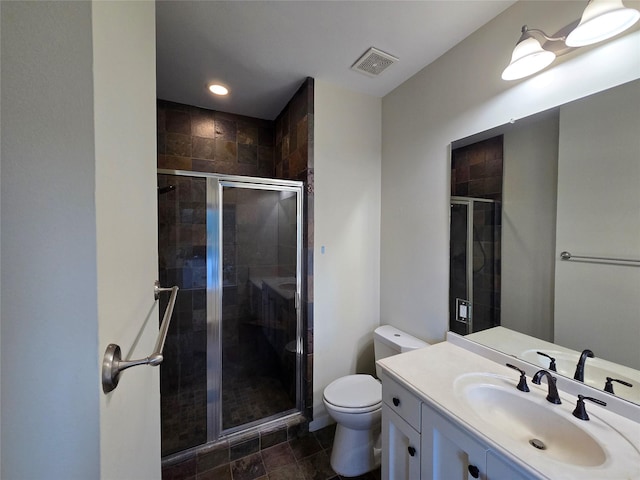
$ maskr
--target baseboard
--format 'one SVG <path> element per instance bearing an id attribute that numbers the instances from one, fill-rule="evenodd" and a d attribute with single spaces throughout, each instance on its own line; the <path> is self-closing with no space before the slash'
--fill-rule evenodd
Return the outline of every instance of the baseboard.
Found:
<path id="1" fill-rule="evenodd" d="M 336 422 L 326 413 L 324 414 L 315 416 L 314 420 L 309 423 L 309 431 L 312 432 L 319 430 Z"/>

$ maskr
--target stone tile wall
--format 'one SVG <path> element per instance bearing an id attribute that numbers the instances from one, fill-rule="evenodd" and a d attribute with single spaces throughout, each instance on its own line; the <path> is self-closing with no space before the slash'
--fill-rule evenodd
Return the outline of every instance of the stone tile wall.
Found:
<path id="1" fill-rule="evenodd" d="M 303 325 L 306 332 L 305 346 L 306 352 L 305 358 L 303 394 L 304 406 L 303 413 L 308 419 L 312 419 L 313 393 L 312 383 L 313 375 L 313 247 L 314 213 L 313 137 L 314 115 L 314 83 L 312 78 L 308 78 L 299 89 L 275 120 L 274 161 L 276 178 L 304 181 L 305 187 L 304 197 L 303 260 L 303 291 L 304 295 L 303 306 Z"/>
<path id="2" fill-rule="evenodd" d="M 456 196 L 482 198 L 496 200 L 497 204 L 483 204 L 476 201 L 474 213 L 474 279 L 474 296 L 473 300 L 474 332 L 500 324 L 501 247 L 501 208 L 503 173 L 503 136 L 501 135 L 453 150 L 451 156 L 452 165 L 451 176 L 451 195 Z"/>
<path id="3" fill-rule="evenodd" d="M 275 173 L 274 160 L 274 122 L 210 110 L 161 100 L 157 101 L 158 122 L 158 168 L 274 178 Z"/>
<path id="4" fill-rule="evenodd" d="M 498 200 L 502 199 L 503 143 L 502 135 L 456 149 L 452 151 L 451 190 L 451 194 L 455 196 L 466 196 Z"/>

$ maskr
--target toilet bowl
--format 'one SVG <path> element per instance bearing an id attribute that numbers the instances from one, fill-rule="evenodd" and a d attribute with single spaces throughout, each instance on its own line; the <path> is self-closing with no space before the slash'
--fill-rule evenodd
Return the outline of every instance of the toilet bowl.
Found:
<path id="1" fill-rule="evenodd" d="M 323 402 L 328 413 L 337 423 L 330 461 L 332 468 L 337 474 L 348 477 L 361 475 L 380 466 L 381 454 L 380 438 L 382 403 L 382 386 L 379 380 L 371 375 L 363 374 L 356 374 L 342 377 L 330 383 L 324 390 Z M 374 348 L 376 360 L 400 353 L 428 346 L 428 344 L 391 326 L 386 325 L 377 328 L 374 333 Z"/>
<path id="2" fill-rule="evenodd" d="M 323 401 L 329 415 L 335 420 L 337 424 L 330 461 L 334 471 L 340 475 L 347 476 L 357 476 L 374 469 L 380 464 L 380 456 L 381 452 L 379 444 L 382 403 L 382 394 L 381 383 L 371 375 L 357 374 L 339 378 L 328 385 L 324 391 Z"/>

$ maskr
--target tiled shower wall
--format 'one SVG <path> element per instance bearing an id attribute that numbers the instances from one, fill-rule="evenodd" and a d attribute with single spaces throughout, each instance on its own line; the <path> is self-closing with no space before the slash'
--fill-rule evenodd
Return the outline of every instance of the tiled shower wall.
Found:
<path id="1" fill-rule="evenodd" d="M 501 202 L 502 196 L 503 162 L 503 137 L 502 135 L 452 150 L 451 191 L 451 196 L 464 196 L 497 200 Z"/>
<path id="2" fill-rule="evenodd" d="M 312 383 L 313 375 L 313 253 L 314 207 L 313 140 L 314 112 L 314 83 L 312 78 L 308 78 L 292 98 L 275 121 L 274 160 L 276 178 L 304 181 L 304 215 L 302 256 L 303 260 L 303 318 L 304 340 L 306 357 L 304 362 L 303 383 L 304 413 L 307 419 L 312 419 L 313 393 Z"/>
<path id="3" fill-rule="evenodd" d="M 497 136 L 492 138 L 453 150 L 451 157 L 452 164 L 451 177 L 451 195 L 496 200 L 497 204 L 483 204 L 477 201 L 474 213 L 474 280 L 474 296 L 473 301 L 474 323 L 474 332 L 500 324 L 501 246 L 501 211 L 503 168 L 503 136 Z"/>
<path id="4" fill-rule="evenodd" d="M 313 78 L 307 78 L 275 121 L 258 119 L 160 100 L 157 104 L 158 118 L 158 168 L 304 181 L 303 266 L 303 297 L 302 312 L 305 355 L 303 362 L 303 413 L 307 419 L 311 419 L 313 399 L 312 379 L 313 375 L 313 175 Z M 260 434 L 256 433 L 256 445 L 260 448 Z M 305 427 L 295 431 L 305 432 Z"/>

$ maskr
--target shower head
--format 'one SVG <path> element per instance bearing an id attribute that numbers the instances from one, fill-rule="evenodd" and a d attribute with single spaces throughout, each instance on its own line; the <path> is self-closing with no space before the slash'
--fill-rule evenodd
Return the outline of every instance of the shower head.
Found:
<path id="1" fill-rule="evenodd" d="M 167 185 L 169 186 L 162 187 L 158 187 L 158 195 L 166 194 L 167 193 L 176 189 L 175 185 Z"/>

